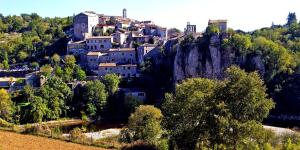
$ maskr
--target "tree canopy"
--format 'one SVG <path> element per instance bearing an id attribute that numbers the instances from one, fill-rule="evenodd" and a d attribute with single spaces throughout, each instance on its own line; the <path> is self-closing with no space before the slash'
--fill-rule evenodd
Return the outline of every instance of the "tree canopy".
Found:
<path id="1" fill-rule="evenodd" d="M 274 107 L 274 104 L 266 93 L 266 89 L 263 82 L 257 73 L 248 73 L 236 67 L 231 67 L 226 71 L 227 77 L 224 81 L 222 81 L 200 78 L 188 79 L 181 84 L 177 85 L 174 94 L 167 94 L 165 103 L 163 105 L 163 113 L 165 117 L 165 127 L 171 131 L 171 138 L 179 149 L 194 149 L 197 143 L 201 143 L 206 147 L 212 147 L 216 145 L 222 145 L 230 149 L 236 149 L 245 140 L 252 140 L 250 138 L 254 132 L 250 132 L 249 129 L 259 129 L 262 127 L 260 122 L 268 115 L 270 109 Z"/>

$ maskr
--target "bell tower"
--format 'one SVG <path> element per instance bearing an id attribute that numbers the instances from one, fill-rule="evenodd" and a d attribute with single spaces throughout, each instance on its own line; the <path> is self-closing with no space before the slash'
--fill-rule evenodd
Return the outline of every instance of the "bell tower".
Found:
<path id="1" fill-rule="evenodd" d="M 127 18 L 127 11 L 125 7 L 123 10 L 123 18 Z"/>

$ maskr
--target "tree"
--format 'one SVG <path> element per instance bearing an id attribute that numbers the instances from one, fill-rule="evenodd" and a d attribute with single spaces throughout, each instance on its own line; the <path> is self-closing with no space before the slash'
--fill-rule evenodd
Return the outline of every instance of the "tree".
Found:
<path id="1" fill-rule="evenodd" d="M 252 43 L 251 42 L 251 37 L 247 35 L 238 34 L 234 34 L 230 40 L 232 46 L 242 54 L 244 54 L 244 55 L 249 53 L 249 48 L 250 48 Z"/>
<path id="2" fill-rule="evenodd" d="M 60 62 L 60 56 L 58 54 L 54 54 L 51 58 L 51 63 L 54 65 L 58 65 Z"/>
<path id="3" fill-rule="evenodd" d="M 28 56 L 28 54 L 26 52 L 22 51 L 21 50 L 18 54 L 18 58 L 20 61 L 24 61 Z"/>
<path id="4" fill-rule="evenodd" d="M 34 62 L 30 63 L 29 67 L 30 65 L 30 68 L 37 69 L 39 67 L 39 63 L 37 62 Z"/>
<path id="5" fill-rule="evenodd" d="M 295 11 L 294 13 L 289 12 L 291 13 L 288 14 L 287 21 L 287 25 L 289 26 L 293 24 L 297 23 L 297 19 Z"/>
<path id="6" fill-rule="evenodd" d="M 63 79 L 56 77 L 50 77 L 40 90 L 38 94 L 41 97 L 45 100 L 48 110 L 47 112 L 47 116 L 45 116 L 45 119 L 50 120 L 57 119 L 64 115 L 66 115 L 68 108 L 66 105 L 67 102 L 71 100 L 72 94 L 72 92 L 68 85 L 61 80 Z"/>
<path id="7" fill-rule="evenodd" d="M 10 121 L 11 119 L 11 118 L 13 111 L 13 104 L 8 93 L 5 89 L 0 89 L 0 118 L 4 119 L 5 120 Z"/>
<path id="8" fill-rule="evenodd" d="M 80 80 L 81 81 L 86 79 L 86 75 L 85 71 L 81 69 L 81 67 L 76 65 L 75 68 L 75 69 L 73 74 L 75 75 L 73 75 L 75 79 Z"/>
<path id="9" fill-rule="evenodd" d="M 45 117 L 48 110 L 47 105 L 43 100 L 41 97 L 35 96 L 31 96 L 29 102 L 30 100 L 30 113 L 32 117 L 31 117 L 33 122 L 42 122 Z"/>
<path id="10" fill-rule="evenodd" d="M 216 148 L 215 146 L 222 146 L 228 149 L 236 149 L 244 141 L 253 141 L 256 133 L 255 131 L 262 129 L 261 121 L 268 115 L 270 109 L 274 107 L 274 103 L 269 99 L 263 82 L 256 72 L 251 73 L 247 73 L 236 67 L 230 67 L 226 72 L 226 79 L 222 81 L 200 78 L 188 79 L 181 84 L 177 85 L 176 88 L 175 94 L 167 94 L 165 103 L 163 105 L 163 111 L 165 118 L 165 126 L 171 133 L 171 138 L 179 149 L 194 149 L 197 143 L 202 143 L 205 147 Z"/>
<path id="11" fill-rule="evenodd" d="M 72 69 L 74 69 L 74 68 L 76 64 L 76 60 L 74 56 L 72 55 L 66 55 L 65 57 L 65 61 L 66 67 L 68 67 Z"/>
<path id="12" fill-rule="evenodd" d="M 132 140 L 134 140 L 130 142 L 141 140 L 150 144 L 156 144 L 162 136 L 163 130 L 161 126 L 161 124 L 163 116 L 160 110 L 160 109 L 153 107 L 155 106 L 145 105 L 140 105 L 136 110 L 129 118 L 128 125 L 128 130 L 132 135 Z"/>
<path id="13" fill-rule="evenodd" d="M 99 81 L 97 80 L 93 81 L 88 81 L 85 86 L 84 97 L 85 98 L 86 98 L 87 105 L 87 109 L 89 116 L 94 117 L 97 115 L 100 115 L 103 111 L 106 104 L 107 99 L 108 95 L 106 91 L 105 90 L 105 85 Z"/>
<path id="14" fill-rule="evenodd" d="M 9 69 L 9 65 L 7 60 L 3 60 L 2 62 L 4 69 Z"/>
<path id="15" fill-rule="evenodd" d="M 55 66 L 54 71 L 56 76 L 58 77 L 62 77 L 64 74 L 64 73 L 61 67 L 59 66 Z"/>
<path id="16" fill-rule="evenodd" d="M 51 65 L 48 64 L 43 66 L 40 68 L 40 71 L 44 76 L 49 77 L 51 75 L 53 68 L 52 69 Z"/>
<path id="17" fill-rule="evenodd" d="M 206 32 L 204 32 L 208 35 L 219 34 L 220 32 L 220 30 L 217 24 L 213 24 L 209 25 L 206 29 Z"/>
<path id="18" fill-rule="evenodd" d="M 114 94 L 118 89 L 120 81 L 120 77 L 118 75 L 114 74 L 108 74 L 104 76 L 103 81 L 106 87 L 106 89 L 110 94 Z"/>
<path id="19" fill-rule="evenodd" d="M 267 72 L 266 71 L 265 78 L 267 81 L 273 78 L 273 76 L 277 74 L 278 73 L 283 72 L 292 73 L 295 66 L 295 61 L 292 60 L 292 56 L 287 49 L 282 46 L 279 44 L 267 39 L 263 37 L 258 37 L 254 39 L 252 47 L 253 51 L 257 53 L 261 53 L 263 57 Z"/>

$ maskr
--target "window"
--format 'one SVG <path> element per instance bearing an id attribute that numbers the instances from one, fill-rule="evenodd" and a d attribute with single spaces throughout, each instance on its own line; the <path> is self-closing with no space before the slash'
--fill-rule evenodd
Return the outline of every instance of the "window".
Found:
<path id="1" fill-rule="evenodd" d="M 125 77 L 125 74 L 122 74 L 123 77 Z"/>
<path id="2" fill-rule="evenodd" d="M 132 67 L 128 67 L 128 71 L 130 68 Z"/>
<path id="3" fill-rule="evenodd" d="M 104 45 L 100 45 L 101 48 L 104 48 Z"/>
<path id="4" fill-rule="evenodd" d="M 124 56 L 124 53 L 122 53 L 122 56 Z"/>
<path id="5" fill-rule="evenodd" d="M 106 40 L 103 41 L 106 42 Z"/>
<path id="6" fill-rule="evenodd" d="M 105 71 L 106 70 L 109 68 L 105 67 Z"/>

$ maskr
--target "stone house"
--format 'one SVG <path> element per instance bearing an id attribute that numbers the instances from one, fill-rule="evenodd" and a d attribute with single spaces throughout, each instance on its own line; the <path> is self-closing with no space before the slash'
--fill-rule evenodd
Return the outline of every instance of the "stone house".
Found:
<path id="1" fill-rule="evenodd" d="M 115 62 L 121 64 L 135 64 L 136 62 L 136 52 L 134 48 L 120 48 L 116 49 L 111 49 L 108 51 L 108 55 L 110 60 L 109 62 Z"/>
<path id="2" fill-rule="evenodd" d="M 113 38 L 113 40 L 115 43 L 119 43 L 121 45 L 125 44 L 127 36 L 125 35 L 127 34 L 117 31 L 116 33 L 112 34 Z"/>
<path id="3" fill-rule="evenodd" d="M 145 60 L 143 59 L 148 56 L 146 55 L 157 47 L 157 45 L 155 44 L 144 44 L 142 45 L 137 48 L 137 52 L 138 64 L 140 64 Z"/>
<path id="4" fill-rule="evenodd" d="M 98 68 L 97 73 L 99 76 L 105 76 L 107 74 L 114 73 L 122 77 L 122 78 L 139 77 L 139 75 L 137 69 L 137 65 L 133 64 L 117 65 L 119 64 L 113 63 L 100 63 Z"/>
<path id="5" fill-rule="evenodd" d="M 92 70 L 97 70 L 98 68 L 99 63 L 103 62 L 107 62 L 108 60 L 108 54 L 106 53 L 97 52 L 91 51 L 93 52 L 89 52 L 87 55 L 87 61 L 88 67 Z"/>
<path id="6" fill-rule="evenodd" d="M 73 21 L 74 29 L 74 33 L 73 40 L 75 41 L 84 40 L 85 37 L 83 36 L 88 35 L 92 35 L 92 32 L 94 28 L 99 22 L 98 15 L 96 13 L 92 12 L 90 12 L 86 11 L 86 12 L 81 13 L 75 16 Z"/>
<path id="7" fill-rule="evenodd" d="M 225 32 L 227 29 L 227 20 L 209 20 L 208 25 L 214 24 L 218 25 L 219 28 L 221 32 Z"/>
<path id="8" fill-rule="evenodd" d="M 112 36 L 93 36 L 91 37 L 87 37 L 86 39 L 86 43 L 88 51 L 100 51 L 107 50 L 111 48 L 112 48 L 113 38 Z"/>

